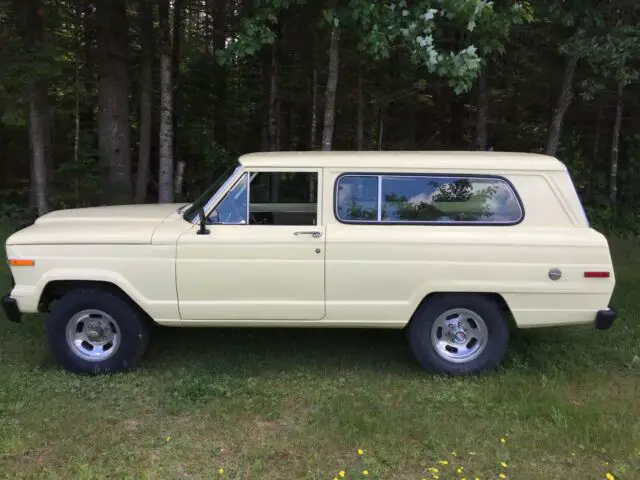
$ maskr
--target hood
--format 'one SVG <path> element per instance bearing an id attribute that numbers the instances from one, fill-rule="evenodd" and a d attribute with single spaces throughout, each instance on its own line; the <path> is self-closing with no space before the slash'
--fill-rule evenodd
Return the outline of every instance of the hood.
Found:
<path id="1" fill-rule="evenodd" d="M 39 217 L 33 225 L 16 232 L 7 239 L 6 245 L 31 244 L 144 244 L 150 243 L 155 230 L 163 221 L 172 215 L 178 217 L 177 211 L 181 204 L 146 204 L 142 205 L 107 206 L 61 210 L 52 212 Z"/>

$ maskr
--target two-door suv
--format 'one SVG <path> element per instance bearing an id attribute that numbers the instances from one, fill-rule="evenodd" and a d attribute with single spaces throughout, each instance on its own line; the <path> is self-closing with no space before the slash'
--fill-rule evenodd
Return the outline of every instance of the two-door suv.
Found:
<path id="1" fill-rule="evenodd" d="M 506 353 L 511 329 L 591 323 L 597 329 L 609 329 L 617 314 L 608 307 L 615 281 L 607 239 L 590 227 L 566 167 L 556 158 L 534 154 L 485 152 L 276 152 L 241 155 L 235 168 L 193 203 L 82 208 L 51 212 L 7 238 L 6 251 L 14 282 L 11 292 L 2 299 L 8 319 L 18 322 L 22 313 L 48 312 L 46 326 L 52 354 L 63 367 L 78 374 L 128 370 L 146 351 L 151 323 L 179 327 L 349 327 L 406 329 L 410 347 L 420 365 L 428 371 L 451 374 L 476 373 L 498 366 Z"/>

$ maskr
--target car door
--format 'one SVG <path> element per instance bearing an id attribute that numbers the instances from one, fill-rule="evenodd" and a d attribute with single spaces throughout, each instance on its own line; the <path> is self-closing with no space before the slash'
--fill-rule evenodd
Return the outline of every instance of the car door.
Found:
<path id="1" fill-rule="evenodd" d="M 299 168 L 280 171 L 276 169 L 248 170 L 230 190 L 209 215 L 208 234 L 198 234 L 198 225 L 181 235 L 177 243 L 176 276 L 181 319 L 191 322 L 223 322 L 229 320 L 259 321 L 298 320 L 312 321 L 323 319 L 325 312 L 325 276 L 324 269 L 325 247 L 325 232 L 317 192 L 321 191 L 321 169 Z"/>

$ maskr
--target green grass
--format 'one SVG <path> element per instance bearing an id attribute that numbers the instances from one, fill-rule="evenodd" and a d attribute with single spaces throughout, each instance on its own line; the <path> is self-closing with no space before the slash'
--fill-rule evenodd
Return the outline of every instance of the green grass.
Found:
<path id="1" fill-rule="evenodd" d="M 29 317 L 19 326 L 0 320 L 0 478 L 127 478 L 332 479 L 345 469 L 346 478 L 418 479 L 433 478 L 428 468 L 438 468 L 438 478 L 498 478 L 501 472 L 514 479 L 599 479 L 609 472 L 622 479 L 640 479 L 640 244 L 613 242 L 618 282 L 614 302 L 622 314 L 613 329 L 603 333 L 583 326 L 518 332 L 502 369 L 482 377 L 451 379 L 428 375 L 419 369 L 409 352 L 402 331 L 327 330 L 157 329 L 149 352 L 134 372 L 89 378 L 65 373 L 51 360 L 45 341 L 42 316 Z M 9 287 L 6 271 L 0 281 L 3 292 Z"/>

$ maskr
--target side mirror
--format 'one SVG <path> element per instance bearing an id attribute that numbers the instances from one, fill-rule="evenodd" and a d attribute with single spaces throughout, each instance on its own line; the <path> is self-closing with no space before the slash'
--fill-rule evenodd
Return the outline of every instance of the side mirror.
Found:
<path id="1" fill-rule="evenodd" d="M 199 228 L 197 232 L 198 235 L 208 235 L 210 232 L 210 230 L 206 228 L 206 220 L 205 213 L 203 208 L 201 208 L 198 213 L 199 215 Z"/>

